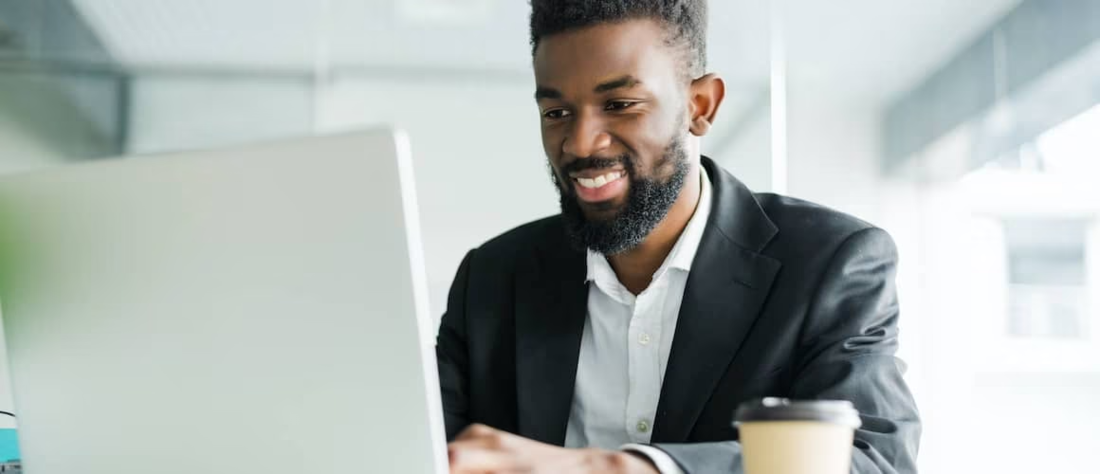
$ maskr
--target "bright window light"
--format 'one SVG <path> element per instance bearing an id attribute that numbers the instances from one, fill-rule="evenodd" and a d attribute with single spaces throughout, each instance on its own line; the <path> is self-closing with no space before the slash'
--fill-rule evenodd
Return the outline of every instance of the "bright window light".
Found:
<path id="1" fill-rule="evenodd" d="M 1085 112 L 1055 127 L 1041 135 L 1035 142 L 1047 170 L 1052 173 L 1065 174 L 1071 173 L 1083 176 L 1096 176 L 1100 171 L 1100 104 Z"/>

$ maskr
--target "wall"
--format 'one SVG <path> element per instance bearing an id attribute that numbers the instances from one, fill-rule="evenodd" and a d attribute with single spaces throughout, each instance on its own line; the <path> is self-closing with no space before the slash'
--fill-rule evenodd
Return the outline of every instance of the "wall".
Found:
<path id="1" fill-rule="evenodd" d="M 875 223 L 879 222 L 883 212 L 881 200 L 882 176 L 880 169 L 878 131 L 879 117 L 874 108 L 867 106 L 862 107 L 849 101 L 836 101 L 796 85 L 791 88 L 789 97 L 790 105 L 788 115 L 788 184 L 789 194 L 834 208 Z"/>
<path id="2" fill-rule="evenodd" d="M 314 97 L 312 83 L 298 76 L 285 78 L 246 76 L 207 77 L 199 75 L 183 75 L 179 77 L 163 76 L 143 76 L 132 81 L 126 150 L 129 155 L 212 147 L 271 139 L 309 135 L 312 131 Z"/>
<path id="3" fill-rule="evenodd" d="M 441 316 L 446 306 L 446 295 L 458 265 L 466 252 L 493 237 L 520 224 L 558 212 L 557 196 L 549 178 L 546 159 L 541 146 L 539 115 L 532 96 L 533 82 L 513 81 L 484 84 L 469 80 L 443 81 L 392 81 L 347 79 L 336 81 L 323 92 L 319 118 L 321 130 L 337 130 L 392 122 L 409 133 L 411 139 L 433 315 Z"/>
<path id="4" fill-rule="evenodd" d="M 766 192 L 772 189 L 771 134 L 771 115 L 766 103 L 757 108 L 750 105 L 744 110 L 745 103 L 734 101 L 727 101 L 713 130 L 703 142 L 703 153 L 711 157 L 754 191 L 759 192 Z"/>

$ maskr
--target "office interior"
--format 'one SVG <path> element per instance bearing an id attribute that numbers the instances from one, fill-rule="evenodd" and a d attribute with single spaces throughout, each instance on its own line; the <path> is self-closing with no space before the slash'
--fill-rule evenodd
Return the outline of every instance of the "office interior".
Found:
<path id="1" fill-rule="evenodd" d="M 901 357 L 925 424 L 919 461 L 924 472 L 1083 472 L 1100 440 L 1100 229 L 1100 45 L 1100 2 L 1092 0 L 722 0 L 712 1 L 708 69 L 725 77 L 729 91 L 717 124 L 703 142 L 704 152 L 755 190 L 786 194 L 838 208 L 890 231 L 900 253 Z M 451 279 L 466 251 L 509 228 L 559 211 L 541 146 L 527 27 L 528 3 L 514 0 L 1 0 L 0 5 L 0 175 L 116 158 L 141 160 L 160 154 L 331 133 L 390 123 L 408 132 L 412 146 L 432 314 L 442 316 Z M 0 410 L 15 411 L 7 374 L 0 372 Z"/>

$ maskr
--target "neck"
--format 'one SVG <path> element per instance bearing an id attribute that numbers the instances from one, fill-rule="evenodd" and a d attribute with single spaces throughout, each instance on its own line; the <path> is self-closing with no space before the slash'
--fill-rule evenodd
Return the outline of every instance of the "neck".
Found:
<path id="1" fill-rule="evenodd" d="M 693 215 L 700 199 L 701 191 L 699 160 L 691 168 L 680 195 L 670 208 L 664 219 L 654 228 L 642 243 L 630 250 L 609 257 L 608 259 L 620 282 L 635 295 L 639 294 L 648 287 L 654 274 L 661 266 L 669 254 Z"/>

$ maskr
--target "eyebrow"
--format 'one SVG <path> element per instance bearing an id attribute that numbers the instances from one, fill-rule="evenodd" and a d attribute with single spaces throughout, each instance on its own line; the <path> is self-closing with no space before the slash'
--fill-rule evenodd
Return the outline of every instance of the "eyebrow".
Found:
<path id="1" fill-rule="evenodd" d="M 642 82 L 633 76 L 627 75 L 598 85 L 594 90 L 597 93 L 603 93 L 618 89 L 625 88 L 629 89 L 638 86 L 642 84 Z"/>
<path id="2" fill-rule="evenodd" d="M 536 90 L 535 95 L 535 100 L 552 99 L 560 99 L 562 96 L 561 92 L 555 89 L 544 87 L 539 86 Z"/>
<path id="3" fill-rule="evenodd" d="M 627 89 L 636 87 L 642 84 L 642 81 L 631 75 L 627 75 L 597 85 L 594 90 L 595 93 L 604 93 L 619 89 Z M 540 86 L 536 88 L 535 97 L 536 100 L 550 99 L 562 99 L 562 93 L 556 89 Z"/>

